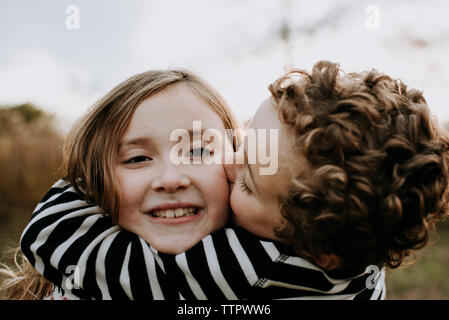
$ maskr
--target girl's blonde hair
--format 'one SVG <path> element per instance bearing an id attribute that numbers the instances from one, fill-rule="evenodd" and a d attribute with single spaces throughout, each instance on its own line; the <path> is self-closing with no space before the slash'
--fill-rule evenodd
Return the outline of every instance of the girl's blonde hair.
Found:
<path id="1" fill-rule="evenodd" d="M 111 215 L 115 224 L 118 220 L 119 199 L 114 169 L 116 162 L 117 150 L 120 140 L 131 120 L 134 112 L 143 100 L 166 89 L 170 86 L 177 84 L 183 84 L 189 87 L 195 94 L 206 102 L 210 107 L 223 121 L 225 129 L 238 130 L 238 123 L 225 101 L 221 96 L 212 86 L 190 71 L 183 69 L 147 71 L 131 77 L 114 88 L 101 99 L 74 125 L 65 142 L 63 153 L 63 166 L 66 175 L 65 179 L 79 192 L 85 196 L 86 201 L 99 205 L 105 215 Z M 37 273 L 25 257 L 17 250 L 14 255 L 15 267 L 11 268 L 3 266 L 0 271 L 7 279 L 2 282 L 0 289 L 6 299 L 41 299 L 51 283 Z M 234 147 L 239 142 L 234 140 Z"/>
<path id="2" fill-rule="evenodd" d="M 0 300 L 4 299 L 11 300 L 42 300 L 46 294 L 51 285 L 51 283 L 35 270 L 20 250 L 20 247 L 12 249 L 8 249 L 7 256 L 11 257 L 12 261 L 10 266 L 4 263 L 0 264 Z"/>

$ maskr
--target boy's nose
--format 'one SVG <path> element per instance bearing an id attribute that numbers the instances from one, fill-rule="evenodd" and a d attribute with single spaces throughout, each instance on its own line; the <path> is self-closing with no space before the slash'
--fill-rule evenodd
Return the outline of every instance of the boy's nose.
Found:
<path id="1" fill-rule="evenodd" d="M 170 193 L 185 189 L 191 184 L 190 179 L 180 171 L 179 165 L 170 164 L 166 164 L 161 170 L 159 175 L 154 178 L 152 182 L 152 189 L 156 191 L 165 191 Z"/>

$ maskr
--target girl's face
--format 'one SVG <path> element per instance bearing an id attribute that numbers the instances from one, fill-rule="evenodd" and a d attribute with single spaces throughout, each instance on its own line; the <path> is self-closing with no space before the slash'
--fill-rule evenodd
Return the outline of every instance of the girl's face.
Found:
<path id="1" fill-rule="evenodd" d="M 140 236 L 158 250 L 167 253 L 180 253 L 191 247 L 212 232 L 224 226 L 229 215 L 229 188 L 223 166 L 218 164 L 173 164 L 170 158 L 170 153 L 173 147 L 179 141 L 170 141 L 170 134 L 176 129 L 192 130 L 193 121 L 201 120 L 201 129 L 213 128 L 218 129 L 225 137 L 223 121 L 203 100 L 198 97 L 185 84 L 175 84 L 143 101 L 135 112 L 129 125 L 122 138 L 118 148 L 118 161 L 115 168 L 120 195 L 119 226 Z M 208 142 L 202 141 L 202 147 L 206 146 Z M 196 150 L 192 155 L 198 154 L 200 150 Z"/>
<path id="2" fill-rule="evenodd" d="M 249 125 L 249 129 L 262 130 L 278 129 L 278 169 L 276 173 L 272 175 L 261 175 L 259 169 L 266 166 L 261 165 L 256 157 L 257 160 L 255 164 L 247 164 L 247 148 L 241 148 L 241 152 L 245 152 L 245 164 L 239 165 L 226 165 L 225 167 L 232 187 L 230 202 L 234 215 L 233 217 L 236 224 L 259 236 L 271 239 L 277 239 L 274 233 L 273 229 L 282 225 L 283 221 L 280 210 L 280 197 L 288 192 L 288 188 L 290 183 L 297 173 L 292 164 L 300 161 L 298 156 L 293 152 L 291 136 L 289 134 L 286 127 L 279 121 L 270 98 L 261 105 Z M 269 141 L 269 143 L 277 143 L 274 141 Z"/>

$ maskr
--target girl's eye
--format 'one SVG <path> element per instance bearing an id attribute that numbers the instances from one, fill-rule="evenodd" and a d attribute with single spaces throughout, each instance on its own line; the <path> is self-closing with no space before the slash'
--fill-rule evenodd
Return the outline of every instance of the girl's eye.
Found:
<path id="1" fill-rule="evenodd" d="M 190 157 L 196 157 L 211 156 L 213 155 L 213 151 L 210 150 L 205 148 L 196 148 L 190 150 L 187 155 Z"/>
<path id="2" fill-rule="evenodd" d="M 243 191 L 247 193 L 247 194 L 251 194 L 252 192 L 247 185 L 245 181 L 245 177 L 247 176 L 243 175 L 240 178 L 239 176 L 238 183 L 239 185 L 242 190 Z"/>
<path id="3" fill-rule="evenodd" d="M 125 162 L 127 164 L 131 164 L 138 163 L 146 161 L 150 161 L 153 160 L 149 157 L 145 156 L 138 156 L 134 157 L 130 159 Z"/>

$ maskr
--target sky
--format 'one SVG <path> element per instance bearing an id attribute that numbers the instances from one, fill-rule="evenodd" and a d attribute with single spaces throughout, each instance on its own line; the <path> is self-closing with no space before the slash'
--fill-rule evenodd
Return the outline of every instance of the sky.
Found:
<path id="1" fill-rule="evenodd" d="M 303 1 L 299 0 L 177 0 L 155 1 L 131 0 L 38 0 L 0 0 L 0 106 L 29 102 L 56 116 L 60 129 L 65 130 L 95 102 L 120 82 L 137 73 L 151 69 L 182 67 L 190 69 L 211 83 L 226 99 L 240 120 L 248 120 L 268 94 L 267 86 L 291 67 L 310 70 L 315 62 L 322 59 L 338 62 L 345 71 L 360 71 L 373 68 L 403 80 L 411 87 L 422 90 L 434 115 L 443 123 L 449 122 L 449 100 L 446 96 L 449 90 L 449 3 L 445 0 L 398 0 L 394 1 L 326 0 Z M 77 21 L 72 10 L 73 6 L 77 9 Z M 282 31 L 289 30 L 287 38 Z"/>

